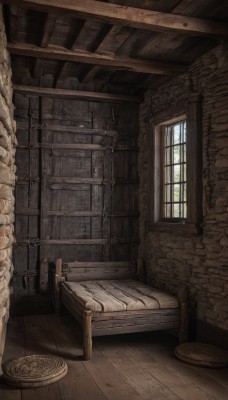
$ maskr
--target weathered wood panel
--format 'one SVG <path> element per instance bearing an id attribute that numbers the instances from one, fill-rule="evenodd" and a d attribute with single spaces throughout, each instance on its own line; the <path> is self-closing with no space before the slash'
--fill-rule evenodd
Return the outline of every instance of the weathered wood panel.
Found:
<path id="1" fill-rule="evenodd" d="M 61 257 L 67 261 L 126 261 L 137 260 L 138 228 L 138 208 L 137 187 L 138 183 L 137 162 L 138 105 L 134 104 L 105 104 L 85 101 L 24 95 L 16 93 L 15 97 L 16 115 L 18 126 L 17 173 L 18 177 L 16 191 L 16 229 L 17 245 L 14 252 L 15 262 L 15 302 L 22 296 L 29 296 L 39 292 L 47 292 L 50 288 L 50 273 L 56 258 Z"/>

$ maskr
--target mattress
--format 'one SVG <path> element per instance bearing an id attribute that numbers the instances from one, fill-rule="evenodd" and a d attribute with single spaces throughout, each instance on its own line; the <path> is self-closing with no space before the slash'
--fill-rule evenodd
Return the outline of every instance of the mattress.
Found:
<path id="1" fill-rule="evenodd" d="M 102 280 L 92 281 L 70 282 L 64 282 L 62 285 L 62 291 L 72 295 L 76 302 L 80 304 L 84 309 L 96 312 L 134 311 L 141 310 L 174 308 L 178 308 L 178 301 L 176 297 L 167 293 L 131 279 L 124 280 Z"/>

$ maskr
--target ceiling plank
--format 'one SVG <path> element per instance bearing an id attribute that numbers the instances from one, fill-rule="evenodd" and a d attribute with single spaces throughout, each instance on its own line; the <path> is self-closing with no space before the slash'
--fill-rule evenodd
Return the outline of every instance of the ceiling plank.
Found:
<path id="1" fill-rule="evenodd" d="M 46 20 L 43 35 L 41 43 L 41 47 L 47 47 L 49 43 L 54 30 L 57 18 L 57 16 L 52 14 L 48 14 Z"/>
<path id="2" fill-rule="evenodd" d="M 113 45 L 115 49 L 112 53 L 113 54 L 116 52 L 127 39 L 131 34 L 134 31 L 130 28 L 123 28 L 111 25 L 106 25 L 110 27 L 110 28 L 97 45 L 97 46 L 93 48 L 93 51 L 97 53 L 103 53 L 106 51 L 106 47 L 113 35 L 117 32 L 119 33 L 115 35 L 115 40 L 113 44 Z M 93 79 L 97 73 L 98 71 L 99 73 L 100 68 L 96 66 L 92 66 L 87 69 L 81 78 L 81 82 L 86 83 Z"/>
<path id="3" fill-rule="evenodd" d="M 20 7 L 29 8 L 50 13 L 58 14 L 62 15 L 66 14 L 84 18 L 94 18 L 113 24 L 127 25 L 136 28 L 157 31 L 179 31 L 183 33 L 222 36 L 228 36 L 228 28 L 227 23 L 197 18 L 154 11 L 149 10 L 118 5 L 110 3 L 105 3 L 100 1 L 86 0 L 65 0 L 64 2 L 61 0 L 20 0 Z M 9 4 L 18 5 L 18 0 L 3 0 L 4 3 Z"/>
<path id="4" fill-rule="evenodd" d="M 100 43 L 101 42 L 102 42 L 104 38 L 108 33 L 110 31 L 110 27 L 112 26 L 106 24 L 100 32 L 98 36 L 96 37 L 91 45 L 91 51 L 94 52 L 96 51 L 96 47 L 98 47 Z M 63 79 L 67 77 L 69 69 L 70 69 L 70 63 L 68 62 L 64 62 L 61 67 L 58 75 L 56 79 L 56 86 L 58 82 L 58 81 Z M 84 20 L 80 30 L 79 30 L 75 36 L 75 38 L 74 42 L 71 47 L 71 49 L 72 51 L 76 49 L 78 40 L 79 40 L 79 37 L 86 25 L 86 21 Z M 81 78 L 80 81 L 82 82 Z"/>
<path id="5" fill-rule="evenodd" d="M 70 47 L 72 51 L 73 50 L 76 48 L 77 44 L 78 38 L 84 27 L 86 22 L 85 20 L 79 20 L 77 24 L 74 35 L 74 42 L 73 42 Z M 56 85 L 59 80 L 61 80 L 67 77 L 70 68 L 70 64 L 67 62 L 63 62 L 59 70 L 58 74 L 56 78 Z"/>
<path id="6" fill-rule="evenodd" d="M 49 43 L 55 28 L 57 17 L 57 16 L 52 14 L 48 14 L 46 18 L 41 42 L 40 46 L 43 48 L 44 48 L 48 47 Z M 33 72 L 33 76 L 36 77 L 40 77 L 42 73 L 43 65 L 43 59 L 37 58 L 34 65 Z"/>
<path id="7" fill-rule="evenodd" d="M 150 60 L 135 59 L 135 58 L 120 57 L 113 54 L 99 54 L 82 51 L 77 50 L 73 51 L 58 47 L 53 47 L 43 48 L 33 45 L 25 43 L 8 43 L 7 47 L 11 54 L 57 60 L 99 65 L 132 72 L 166 75 L 174 76 L 183 72 L 186 70 L 186 66 L 182 64 L 169 63 Z"/>
<path id="8" fill-rule="evenodd" d="M 140 102 L 140 98 L 136 96 L 125 95 L 108 93 L 93 92 L 81 91 L 62 89 L 52 88 L 37 87 L 20 85 L 14 85 L 14 91 L 18 93 L 34 95 L 52 97 L 64 98 L 73 99 L 86 99 L 91 101 L 106 102 L 106 101 L 113 102 L 129 102 L 138 103 Z"/>
<path id="9" fill-rule="evenodd" d="M 99 52 L 99 50 L 102 46 L 102 45 L 109 35 L 113 28 L 113 26 L 109 24 L 106 24 L 100 32 L 98 36 L 93 42 L 90 47 L 90 51 L 94 52 L 95 53 Z M 86 83 L 95 76 L 100 69 L 100 67 L 96 66 L 89 66 L 86 70 L 85 68 L 84 72 L 82 76 L 80 76 L 80 81 L 84 83 Z"/>

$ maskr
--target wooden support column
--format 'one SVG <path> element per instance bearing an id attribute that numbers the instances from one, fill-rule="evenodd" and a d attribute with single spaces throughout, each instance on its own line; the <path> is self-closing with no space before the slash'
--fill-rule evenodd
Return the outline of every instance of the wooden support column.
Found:
<path id="1" fill-rule="evenodd" d="M 62 276 L 62 258 L 61 260 L 60 258 L 56 260 L 55 269 L 54 288 L 54 303 L 55 311 L 57 312 L 59 311 L 61 306 L 60 303 L 60 284 L 64 279 Z"/>
<path id="2" fill-rule="evenodd" d="M 90 360 L 92 356 L 92 312 L 87 310 L 83 312 L 83 354 L 84 360 Z"/>

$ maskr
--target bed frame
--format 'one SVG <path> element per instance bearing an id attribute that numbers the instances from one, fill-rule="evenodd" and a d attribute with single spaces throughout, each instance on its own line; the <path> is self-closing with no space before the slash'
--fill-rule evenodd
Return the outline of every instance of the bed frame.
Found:
<path id="1" fill-rule="evenodd" d="M 179 308 L 131 311 L 97 312 L 85 310 L 81 304 L 75 301 L 71 294 L 67 294 L 65 291 L 61 293 L 61 285 L 65 280 L 78 282 L 89 280 L 102 280 L 135 278 L 143 282 L 139 277 L 145 276 L 141 262 L 136 265 L 136 263 L 124 262 L 75 262 L 63 263 L 61 259 L 57 259 L 55 266 L 54 300 L 56 312 L 59 312 L 62 303 L 81 325 L 83 330 L 83 358 L 88 361 L 92 356 L 92 336 L 98 336 L 147 331 L 171 329 L 177 328 L 179 332 L 179 342 L 187 341 L 187 313 L 186 290 L 181 287 L 178 292 Z"/>

